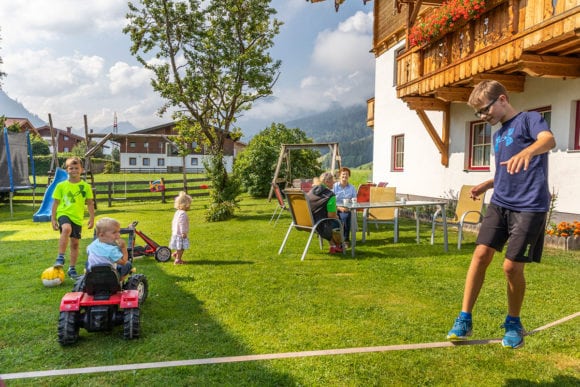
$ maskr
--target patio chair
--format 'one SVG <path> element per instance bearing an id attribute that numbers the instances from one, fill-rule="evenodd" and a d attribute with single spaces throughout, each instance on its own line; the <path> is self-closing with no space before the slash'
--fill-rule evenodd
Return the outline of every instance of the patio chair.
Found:
<path id="1" fill-rule="evenodd" d="M 311 242 L 318 228 L 323 222 L 332 219 L 330 218 L 324 218 L 315 223 L 314 223 L 308 199 L 303 191 L 285 190 L 286 197 L 288 202 L 289 209 L 292 216 L 292 220 L 278 253 L 281 254 L 285 246 L 290 234 L 293 229 L 300 231 L 305 231 L 310 233 L 302 255 L 301 260 L 304 260 L 305 257 Z M 321 251 L 323 247 L 322 237 L 318 234 Z M 342 222 L 338 221 L 340 229 L 340 235 L 343 235 Z M 345 249 L 343 249 L 343 256 L 345 253 Z"/>
<path id="2" fill-rule="evenodd" d="M 357 190 L 357 202 L 369 202 L 370 200 L 370 188 L 376 186 L 376 184 L 372 183 L 366 183 L 359 185 L 359 186 Z"/>
<path id="3" fill-rule="evenodd" d="M 362 241 L 366 241 L 366 235 L 370 234 L 368 227 L 368 223 L 374 223 L 377 229 L 379 224 L 394 224 L 394 243 L 398 243 L 398 208 L 394 207 L 388 207 L 386 208 L 371 208 L 363 215 L 363 230 Z M 396 187 L 370 187 L 370 202 L 396 202 Z"/>
<path id="4" fill-rule="evenodd" d="M 454 218 L 447 218 L 447 226 L 452 225 L 458 227 L 458 239 L 457 248 L 461 250 L 461 245 L 463 234 L 463 224 L 471 224 L 475 225 L 480 223 L 483 217 L 482 212 L 484 201 L 485 193 L 479 196 L 477 200 L 473 200 L 470 196 L 470 191 L 475 186 L 469 185 L 463 185 L 458 198 L 457 205 Z M 435 231 L 436 225 L 442 224 L 440 218 L 441 212 L 440 208 L 434 213 L 432 221 L 431 244 L 434 244 Z"/>
<path id="5" fill-rule="evenodd" d="M 269 223 L 271 223 L 275 216 L 277 218 L 276 219 L 274 223 L 274 227 L 276 225 L 282 213 L 286 210 L 288 210 L 281 191 L 278 185 L 276 184 L 272 184 L 274 191 L 275 196 L 277 200 L 278 205 L 276 207 L 273 213 Z"/>

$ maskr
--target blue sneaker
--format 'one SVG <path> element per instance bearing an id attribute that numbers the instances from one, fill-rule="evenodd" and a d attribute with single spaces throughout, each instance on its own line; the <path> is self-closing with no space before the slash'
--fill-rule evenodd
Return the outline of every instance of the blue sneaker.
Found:
<path id="1" fill-rule="evenodd" d="M 65 261 L 64 257 L 60 256 L 58 256 L 53 267 L 58 268 L 64 266 Z"/>
<path id="2" fill-rule="evenodd" d="M 505 330 L 505 334 L 502 340 L 502 346 L 506 348 L 518 349 L 524 346 L 524 336 L 525 332 L 523 327 L 521 323 L 513 322 L 505 322 L 502 326 Z"/>
<path id="3" fill-rule="evenodd" d="M 67 273 L 70 278 L 74 280 L 75 280 L 79 277 L 77 273 L 76 268 L 71 266 L 68 270 Z"/>
<path id="4" fill-rule="evenodd" d="M 447 339 L 452 340 L 464 340 L 468 337 L 472 335 L 472 320 L 465 320 L 458 317 L 455 322 L 452 328 L 447 335 Z"/>

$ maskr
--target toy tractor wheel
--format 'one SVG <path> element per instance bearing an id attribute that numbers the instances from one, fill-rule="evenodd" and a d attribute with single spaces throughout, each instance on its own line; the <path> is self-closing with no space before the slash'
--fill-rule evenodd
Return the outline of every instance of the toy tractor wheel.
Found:
<path id="1" fill-rule="evenodd" d="M 60 312 L 58 330 L 58 341 L 62 346 L 75 344 L 78 340 L 79 334 L 79 325 L 77 321 L 78 312 Z"/>
<path id="2" fill-rule="evenodd" d="M 137 290 L 139 294 L 139 305 L 142 305 L 145 301 L 148 295 L 148 282 L 146 277 L 142 274 L 133 274 L 127 281 L 123 289 L 130 290 Z"/>
<path id="3" fill-rule="evenodd" d="M 124 339 L 131 339 L 138 338 L 140 334 L 140 310 L 137 308 L 133 308 L 124 310 Z"/>
<path id="4" fill-rule="evenodd" d="M 156 260 L 160 262 L 167 262 L 171 257 L 171 251 L 168 247 L 164 246 L 159 246 L 156 250 L 154 255 Z"/>

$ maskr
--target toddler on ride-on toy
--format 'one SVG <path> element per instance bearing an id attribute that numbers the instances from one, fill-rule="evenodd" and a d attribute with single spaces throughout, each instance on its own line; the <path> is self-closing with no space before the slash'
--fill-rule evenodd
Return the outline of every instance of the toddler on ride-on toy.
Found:
<path id="1" fill-rule="evenodd" d="M 61 301 L 58 331 L 58 340 L 61 345 L 68 345 L 73 344 L 79 339 L 79 328 L 83 327 L 89 332 L 105 330 L 110 330 L 116 325 L 123 325 L 123 336 L 127 339 L 137 338 L 140 334 L 140 307 L 147 297 L 148 291 L 148 285 L 146 277 L 141 274 L 132 274 L 131 258 L 128 253 L 126 242 L 120 236 L 121 232 L 119 222 L 110 218 L 102 218 L 96 223 L 96 238 L 88 247 L 87 273 L 76 282 L 72 292 L 65 294 Z"/>

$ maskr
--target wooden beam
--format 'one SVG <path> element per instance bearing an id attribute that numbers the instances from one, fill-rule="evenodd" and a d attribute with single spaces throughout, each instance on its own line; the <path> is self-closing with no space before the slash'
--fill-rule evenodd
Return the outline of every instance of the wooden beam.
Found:
<path id="1" fill-rule="evenodd" d="M 472 77 L 473 86 L 484 80 L 495 80 L 502 83 L 508 91 L 513 92 L 523 92 L 525 83 L 525 75 L 511 75 L 495 73 L 481 73 Z"/>
<path id="2" fill-rule="evenodd" d="M 435 96 L 439 99 L 448 102 L 467 102 L 472 91 L 474 87 L 443 87 L 435 90 Z"/>
<path id="3" fill-rule="evenodd" d="M 449 151 L 449 104 L 446 111 L 444 111 L 444 115 L 442 133 L 442 138 L 440 138 L 438 134 L 424 110 L 416 110 L 416 113 L 433 141 L 438 150 L 441 155 L 441 164 L 448 167 Z"/>
<path id="4" fill-rule="evenodd" d="M 402 97 L 403 101 L 406 103 L 411 110 L 443 111 L 447 109 L 449 103 L 436 98 L 430 97 Z"/>
<path id="5" fill-rule="evenodd" d="M 522 55 L 518 64 L 518 69 L 531 76 L 538 77 L 556 77 L 575 78 L 580 77 L 580 58 L 576 57 L 567 57 L 542 55 L 522 54 Z"/>

